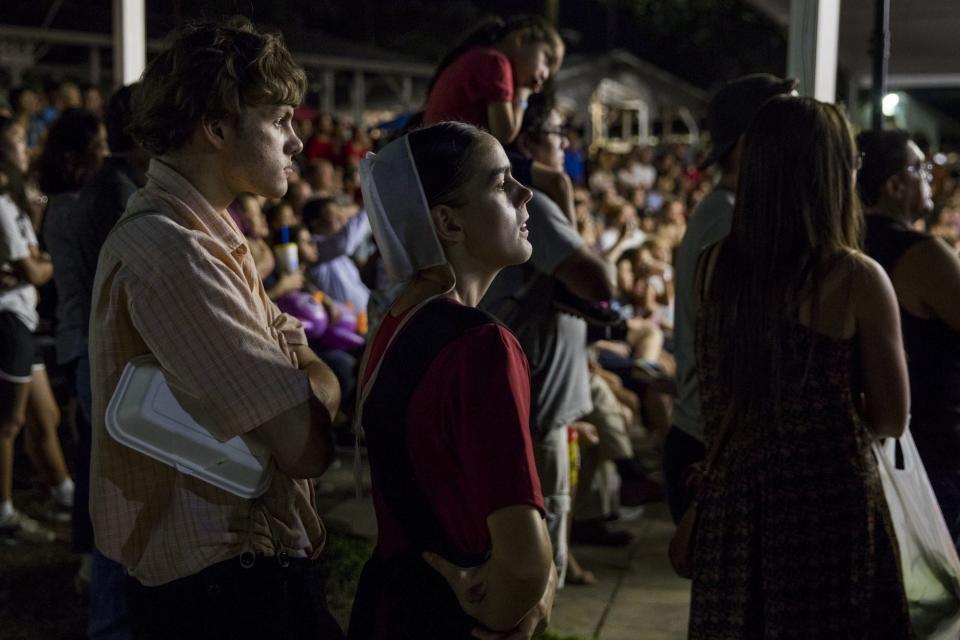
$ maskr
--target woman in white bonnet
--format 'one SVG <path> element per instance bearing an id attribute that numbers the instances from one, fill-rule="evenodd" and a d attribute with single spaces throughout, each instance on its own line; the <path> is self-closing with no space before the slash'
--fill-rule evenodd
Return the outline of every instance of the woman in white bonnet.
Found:
<path id="1" fill-rule="evenodd" d="M 442 123 L 407 134 L 361 163 L 361 185 L 371 224 L 391 285 L 393 303 L 370 341 L 362 364 L 358 415 L 367 442 L 378 527 L 378 544 L 361 577 L 350 625 L 349 638 L 528 638 L 547 623 L 557 581 L 529 433 L 529 374 L 526 358 L 512 333 L 475 307 L 500 269 L 526 261 L 532 253 L 525 224 L 531 192 L 511 177 L 509 159 L 495 138 L 470 125 Z"/>

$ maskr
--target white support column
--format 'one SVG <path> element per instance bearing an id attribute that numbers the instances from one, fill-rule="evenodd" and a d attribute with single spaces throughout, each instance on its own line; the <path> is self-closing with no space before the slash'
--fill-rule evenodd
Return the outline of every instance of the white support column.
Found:
<path id="1" fill-rule="evenodd" d="M 834 102 L 836 98 L 836 82 L 840 9 L 840 0 L 791 0 L 788 53 L 788 76 L 797 78 L 800 82 L 799 90 L 802 95 L 812 96 L 824 102 Z"/>
<path id="2" fill-rule="evenodd" d="M 114 83 L 117 87 L 137 81 L 143 73 L 146 62 L 145 0 L 113 0 L 113 45 Z"/>
<path id="3" fill-rule="evenodd" d="M 648 144 L 650 136 L 650 118 L 649 109 L 646 104 L 641 102 L 638 108 L 638 140 L 640 144 Z"/>
<path id="4" fill-rule="evenodd" d="M 626 141 L 631 142 L 635 142 L 632 135 L 633 123 L 633 113 L 630 108 L 626 108 L 622 111 L 621 118 L 621 138 Z"/>
<path id="5" fill-rule="evenodd" d="M 333 115 L 336 107 L 335 86 L 335 72 L 331 69 L 325 69 L 323 73 L 323 88 L 321 104 L 322 110 Z"/>
<path id="6" fill-rule="evenodd" d="M 410 109 L 413 105 L 413 81 L 411 76 L 405 75 L 402 79 L 401 102 L 404 109 Z"/>
<path id="7" fill-rule="evenodd" d="M 860 83 L 855 75 L 851 74 L 848 80 L 848 86 L 847 91 L 848 95 L 847 106 L 847 115 L 853 125 L 857 128 L 865 128 L 869 123 L 864 121 L 861 106 L 860 95 Z"/>
<path id="8" fill-rule="evenodd" d="M 364 126 L 364 114 L 366 107 L 365 103 L 366 97 L 366 90 L 364 72 L 357 69 L 354 73 L 353 88 L 353 107 L 355 122 L 356 126 Z"/>

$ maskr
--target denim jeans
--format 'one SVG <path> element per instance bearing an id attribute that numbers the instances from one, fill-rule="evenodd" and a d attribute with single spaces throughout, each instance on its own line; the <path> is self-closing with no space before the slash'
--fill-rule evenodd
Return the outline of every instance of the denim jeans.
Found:
<path id="1" fill-rule="evenodd" d="M 91 535 L 89 545 L 83 552 L 92 552 L 92 566 L 89 593 L 89 605 L 87 634 L 90 640 L 132 640 L 128 618 L 125 589 L 127 573 L 124 567 L 106 557 L 95 548 Z M 84 521 L 89 528 L 89 477 L 91 446 L 92 396 L 89 356 L 85 353 L 75 361 L 74 376 L 75 390 L 80 410 L 77 422 L 79 434 L 74 517 L 75 546 L 79 541 Z"/>
<path id="2" fill-rule="evenodd" d="M 90 640 L 131 640 L 133 636 L 131 631 L 126 596 L 127 571 L 122 565 L 106 557 L 94 547 L 93 551 L 91 581 L 89 593 L 89 613 L 87 635 Z"/>

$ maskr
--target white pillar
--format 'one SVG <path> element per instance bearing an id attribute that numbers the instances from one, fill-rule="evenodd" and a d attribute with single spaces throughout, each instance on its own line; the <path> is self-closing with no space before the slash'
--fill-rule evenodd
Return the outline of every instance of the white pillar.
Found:
<path id="1" fill-rule="evenodd" d="M 849 119 L 856 128 L 864 128 L 869 125 L 869 122 L 865 122 L 862 117 L 862 107 L 860 99 L 860 85 L 859 78 L 854 74 L 850 74 L 848 81 L 848 98 L 846 111 Z"/>
<path id="2" fill-rule="evenodd" d="M 335 80 L 335 72 L 329 68 L 323 71 L 323 88 L 321 104 L 322 110 L 333 116 L 335 111 L 336 105 L 335 89 L 336 91 Z"/>
<path id="3" fill-rule="evenodd" d="M 353 88 L 353 105 L 355 124 L 360 127 L 364 126 L 364 118 L 366 94 L 365 80 L 364 73 L 359 70 L 354 71 Z"/>
<path id="4" fill-rule="evenodd" d="M 791 0 L 789 33 L 788 76 L 797 78 L 800 82 L 799 90 L 802 95 L 812 96 L 824 102 L 834 102 L 836 97 L 836 81 L 840 11 L 840 0 Z"/>
<path id="5" fill-rule="evenodd" d="M 137 81 L 144 71 L 146 60 L 145 0 L 113 0 L 112 22 L 113 26 L 113 45 L 114 83 L 117 87 Z"/>
<path id="6" fill-rule="evenodd" d="M 411 76 L 407 75 L 402 77 L 401 102 L 405 110 L 412 108 L 413 98 L 413 81 Z"/>
<path id="7" fill-rule="evenodd" d="M 638 108 L 638 140 L 640 144 L 648 144 L 650 136 L 649 109 L 645 103 L 641 103 Z"/>

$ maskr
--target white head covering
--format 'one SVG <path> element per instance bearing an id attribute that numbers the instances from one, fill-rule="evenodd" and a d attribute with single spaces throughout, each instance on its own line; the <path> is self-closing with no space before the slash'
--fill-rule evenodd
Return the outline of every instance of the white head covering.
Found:
<path id="1" fill-rule="evenodd" d="M 413 158 L 409 143 L 409 134 L 387 144 L 378 154 L 369 153 L 360 163 L 360 183 L 364 204 L 389 282 L 384 289 L 387 305 L 391 304 L 407 285 L 411 283 L 420 271 L 448 263 L 435 231 L 427 202 Z"/>
<path id="2" fill-rule="evenodd" d="M 381 308 L 376 310 L 385 314 L 397 298 L 424 270 L 449 264 L 435 231 L 429 208 L 410 148 L 408 134 L 386 145 L 378 154 L 368 153 L 360 165 L 360 183 L 364 205 L 381 257 L 381 265 L 388 278 L 387 284 L 380 284 L 370 297 L 371 328 L 359 371 L 366 372 L 377 323 L 373 315 L 374 304 Z M 362 424 L 363 404 L 379 372 L 379 362 L 363 386 L 358 389 L 354 425 L 356 435 L 354 466 L 357 497 L 362 497 L 359 439 Z M 455 284 L 455 277 L 451 267 L 447 279 L 430 280 L 437 286 L 425 287 L 420 298 L 409 302 L 420 306 L 452 290 Z M 401 322 L 401 326 L 415 314 L 415 308 Z M 399 326 L 395 331 L 394 337 L 401 331 Z"/>

